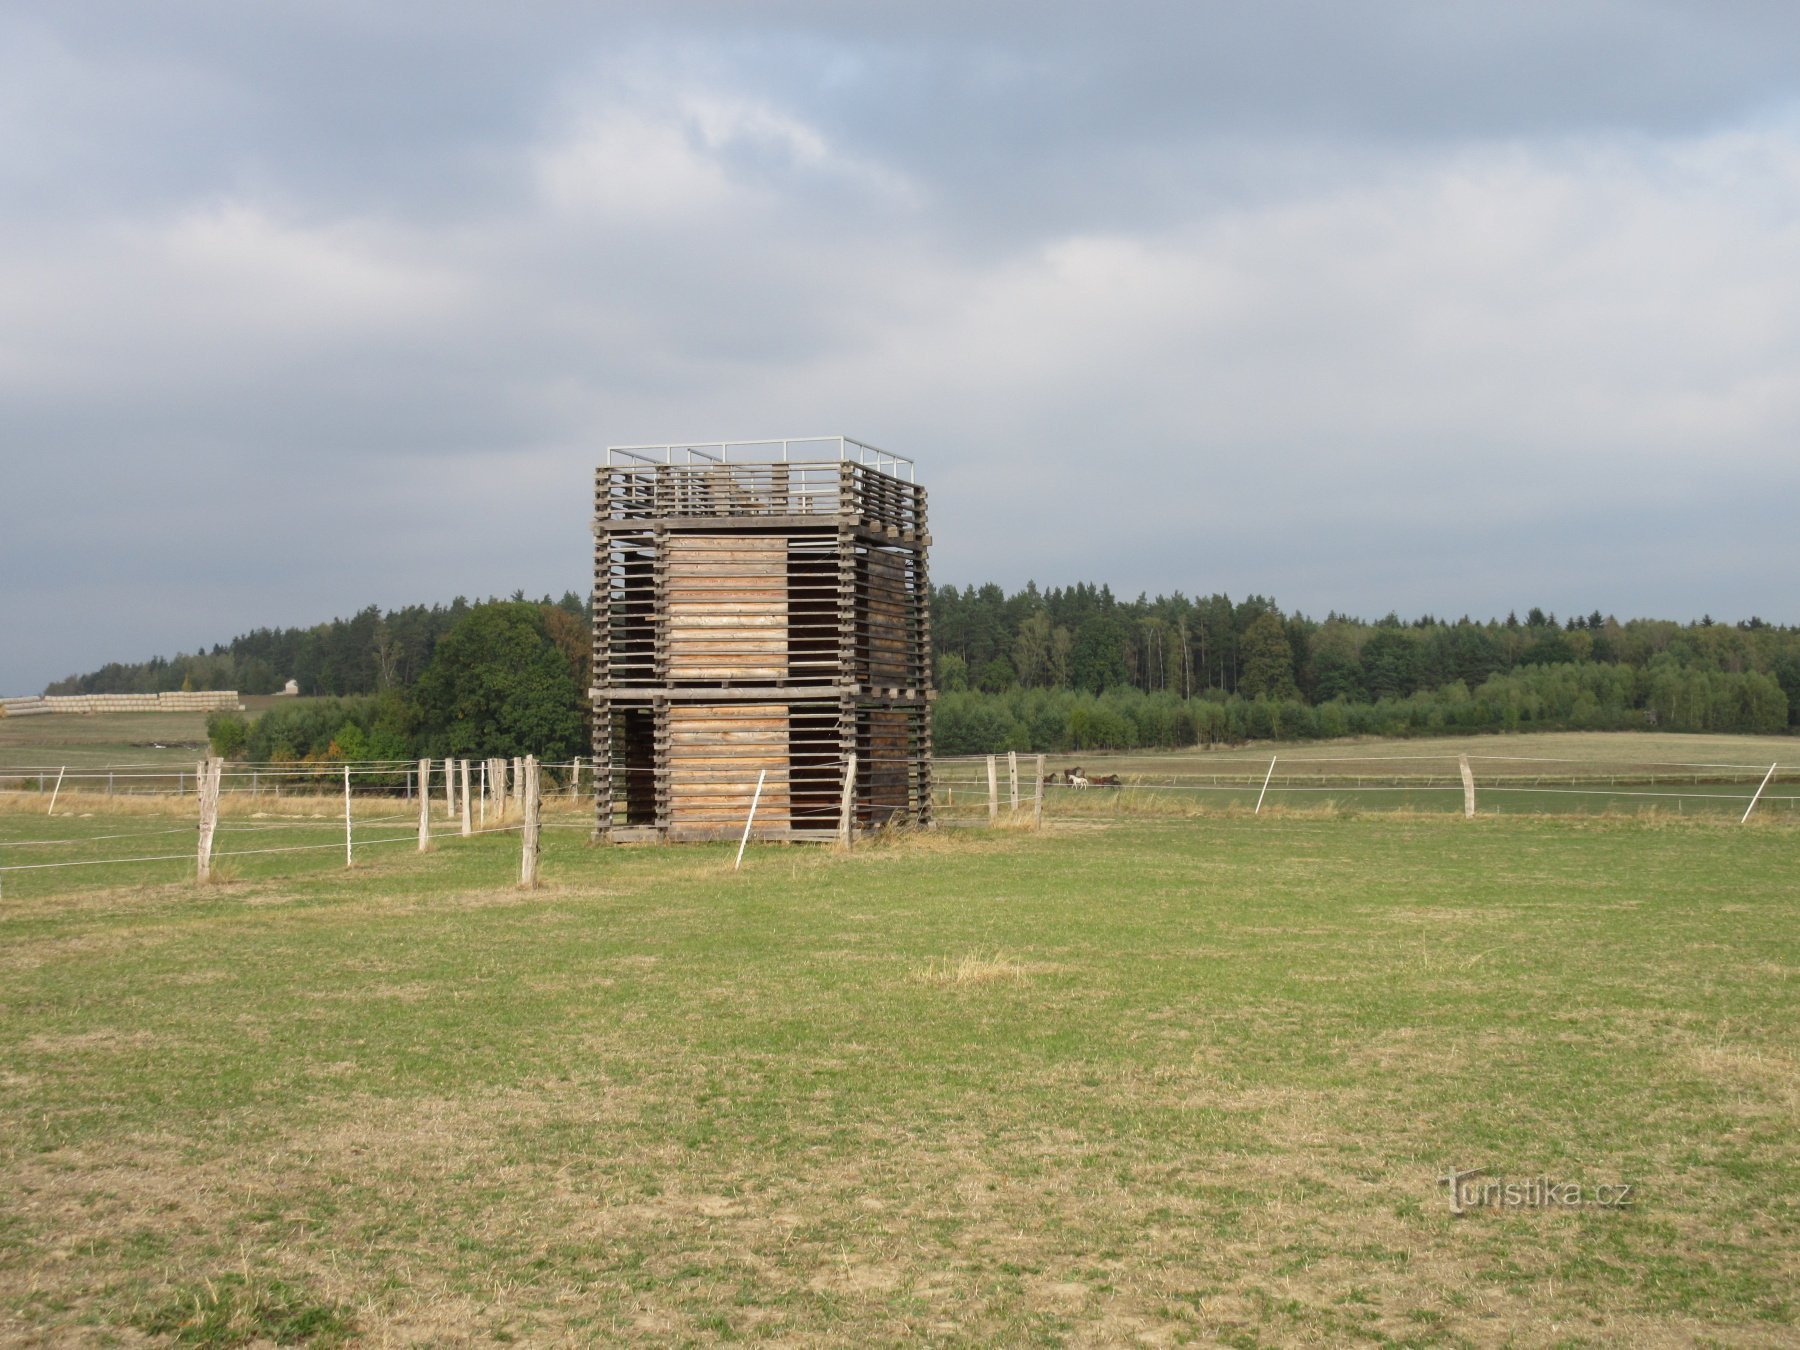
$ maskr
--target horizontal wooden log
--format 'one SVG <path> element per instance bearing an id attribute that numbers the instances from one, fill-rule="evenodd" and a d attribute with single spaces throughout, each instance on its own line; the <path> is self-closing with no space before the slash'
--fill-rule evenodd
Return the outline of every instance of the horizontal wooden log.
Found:
<path id="1" fill-rule="evenodd" d="M 790 741 L 784 729 L 780 732 L 739 732 L 713 731 L 705 733 L 671 733 L 667 740 L 659 740 L 657 744 L 672 758 L 719 761 L 730 759 L 748 762 L 768 761 L 772 756 L 785 756 Z"/>
<path id="2" fill-rule="evenodd" d="M 735 629 L 760 633 L 769 630 L 786 632 L 790 617 L 782 610 L 756 612 L 743 605 L 708 606 L 672 605 L 668 630 L 672 638 L 693 631 L 727 631 Z"/>
<path id="3" fill-rule="evenodd" d="M 604 519 L 595 521 L 595 532 L 604 537 L 635 534 L 654 529 L 679 529 L 703 518 L 711 528 L 747 530 L 803 531 L 818 528 L 821 518 L 846 520 L 846 532 L 860 543 L 917 552 L 929 546 L 930 536 L 922 531 L 921 522 L 908 520 L 900 523 L 898 536 L 888 536 L 882 526 L 869 524 L 867 517 L 852 515 L 846 519 L 833 513 L 814 515 L 789 515 L 689 516 L 631 512 L 617 515 L 607 511 Z"/>
<path id="4" fill-rule="evenodd" d="M 766 541 L 737 534 L 722 534 L 716 535 L 686 533 L 670 538 L 671 551 L 677 551 L 716 554 L 743 554 L 766 551 L 771 545 L 777 549 L 785 547 L 785 541 L 779 538 Z"/>
<path id="5" fill-rule="evenodd" d="M 684 765 L 679 772 L 670 775 L 671 789 L 692 792 L 752 790 L 758 777 L 764 778 L 766 789 L 786 791 L 795 780 L 789 771 L 766 760 L 748 767 L 748 771 L 737 765 Z"/>
<path id="6" fill-rule="evenodd" d="M 738 721 L 719 719 L 689 719 L 678 717 L 680 709 L 674 709 L 668 719 L 666 731 L 658 734 L 678 744 L 685 738 L 716 738 L 751 736 L 771 738 L 785 738 L 790 724 L 786 717 L 749 719 Z"/>
<path id="7" fill-rule="evenodd" d="M 697 706 L 672 709 L 670 713 L 671 724 L 725 721 L 740 723 L 761 721 L 772 726 L 778 719 L 785 721 L 787 710 L 786 703 L 770 703 L 765 705 L 743 704 L 726 707 Z"/>

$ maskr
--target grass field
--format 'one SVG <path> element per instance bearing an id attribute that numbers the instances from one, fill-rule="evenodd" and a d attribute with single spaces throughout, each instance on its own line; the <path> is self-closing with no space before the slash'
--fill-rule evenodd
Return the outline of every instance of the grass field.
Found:
<path id="1" fill-rule="evenodd" d="M 75 770 L 112 766 L 150 766 L 190 771 L 196 760 L 207 755 L 206 712 L 132 712 L 0 718 L 0 777 L 15 769 L 46 770 L 53 776 L 59 766 Z M 313 701 L 268 695 L 243 697 L 246 715 L 253 718 L 273 706 Z"/>
<path id="2" fill-rule="evenodd" d="M 1793 1344 L 1800 1282 L 1799 829 L 1693 820 L 1283 813 L 916 837 L 841 855 L 758 845 L 733 875 L 728 848 L 590 850 L 578 830 L 548 832 L 542 889 L 515 889 L 516 838 L 499 834 L 276 878 L 245 865 L 234 883 L 6 890 L 0 933 L 0 1340 L 368 1343 L 772 1340 L 821 1344 L 1087 1342 L 1522 1344 Z M 1450 1207 L 1445 1172 L 1480 1168 L 1496 1183 L 1541 1178 L 1586 1188 L 1584 1205 Z M 1629 1205 L 1597 1205 L 1594 1188 L 1625 1185 Z"/>
<path id="3" fill-rule="evenodd" d="M 1321 764 L 1347 774 L 1348 760 L 1392 755 L 1395 769 L 1420 758 L 1453 762 L 1460 753 L 1488 761 L 1487 774 L 1544 772 L 1533 764 L 1573 763 L 1588 771 L 1612 773 L 1647 773 L 1672 764 L 1724 764 L 1765 770 L 1772 761 L 1800 761 L 1800 738 L 1780 736 L 1638 732 L 1546 732 L 1519 734 L 1260 743 L 1250 747 L 1121 753 L 1093 752 L 1052 756 L 1052 769 L 1077 764 L 1150 777 L 1189 772 L 1208 772 L 1210 765 L 1260 761 L 1265 766 L 1271 753 L 1297 764 Z"/>
<path id="4" fill-rule="evenodd" d="M 1053 786 L 1047 794 L 1052 815 L 1096 819 L 1153 814 L 1188 815 L 1253 806 L 1265 793 L 1267 805 L 1456 813 L 1464 808 L 1458 756 L 1468 754 L 1477 786 L 1477 810 L 1486 813 L 1741 815 L 1771 765 L 1780 763 L 1757 804 L 1758 812 L 1800 820 L 1800 741 L 1790 737 L 1637 733 L 1543 733 L 1517 735 L 1286 743 L 1162 752 L 1087 752 L 1046 756 L 1046 768 L 1053 776 L 1077 767 L 1123 778 L 1125 792 L 1081 792 Z M 935 773 L 940 809 L 950 823 L 985 820 L 988 808 L 985 758 L 939 759 Z M 1029 796 L 1035 757 L 1023 756 L 1021 770 Z"/>
<path id="5" fill-rule="evenodd" d="M 0 775 L 15 769 L 48 770 L 53 777 L 57 768 L 66 765 L 72 769 L 128 765 L 148 765 L 187 770 L 208 753 L 204 712 L 147 712 L 0 718 Z"/>

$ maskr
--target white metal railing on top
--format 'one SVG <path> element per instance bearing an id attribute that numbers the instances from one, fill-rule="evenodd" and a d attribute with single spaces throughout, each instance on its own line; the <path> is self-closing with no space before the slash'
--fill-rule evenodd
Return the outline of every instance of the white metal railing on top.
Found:
<path id="1" fill-rule="evenodd" d="M 915 463 L 909 458 L 842 435 L 821 437 L 779 438 L 653 445 L 608 446 L 607 466 L 633 463 L 655 465 L 773 462 L 790 463 L 847 461 L 857 463 L 913 483 Z"/>

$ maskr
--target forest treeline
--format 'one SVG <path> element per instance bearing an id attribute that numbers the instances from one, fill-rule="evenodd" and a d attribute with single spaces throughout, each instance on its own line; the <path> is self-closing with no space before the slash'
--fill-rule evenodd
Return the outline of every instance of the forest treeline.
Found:
<path id="1" fill-rule="evenodd" d="M 1538 609 L 1489 620 L 1387 617 L 1373 622 L 1329 613 L 1323 621 L 1283 612 L 1273 599 L 1255 595 L 1235 603 L 1227 596 L 1118 599 L 1103 585 L 1008 593 L 990 585 L 934 593 L 933 634 L 940 691 L 933 736 L 938 753 L 1171 747 L 1265 739 L 1492 731 L 1643 728 L 1780 733 L 1800 725 L 1800 630 L 1751 619 L 1736 624 L 1617 618 L 1596 613 L 1562 620 Z"/>
<path id="2" fill-rule="evenodd" d="M 440 640 L 479 603 L 460 596 L 447 605 L 416 605 L 385 611 L 371 605 L 353 616 L 306 627 L 260 628 L 205 651 L 136 663 L 110 663 L 93 672 L 66 678 L 46 686 L 45 694 L 148 693 L 180 690 L 231 689 L 250 696 L 280 692 L 288 679 L 296 680 L 301 695 L 346 697 L 412 688 L 429 665 Z M 588 602 L 571 591 L 556 601 L 547 596 L 535 603 L 560 610 L 586 628 L 590 623 Z M 511 601 L 525 602 L 524 592 L 516 591 Z"/>
<path id="3" fill-rule="evenodd" d="M 534 754 L 551 763 L 590 753 L 588 690 L 591 658 L 587 624 L 558 603 L 516 600 L 468 605 L 440 637 L 410 687 L 279 702 L 254 720 L 234 711 L 209 713 L 206 726 L 213 750 L 223 756 L 260 762 L 310 764 Z"/>
<path id="4" fill-rule="evenodd" d="M 1536 609 L 1490 620 L 1310 618 L 1261 595 L 1119 599 L 1105 585 L 1008 592 L 992 584 L 933 592 L 932 631 L 939 689 L 935 740 L 940 753 L 1178 746 L 1249 739 L 1540 729 L 1623 729 L 1782 732 L 1800 725 L 1800 630 L 1755 619 L 1732 624 L 1589 616 L 1560 619 Z M 346 697 L 412 692 L 426 679 L 441 640 L 480 607 L 460 598 L 447 606 L 365 609 L 353 617 L 302 629 L 261 629 L 205 652 L 131 665 L 117 664 L 51 685 L 48 693 L 149 692 L 187 687 L 269 693 L 293 677 L 304 694 Z M 592 615 L 583 597 L 571 592 L 532 603 L 571 654 L 584 648 Z M 411 742 L 424 735 L 414 699 Z"/>

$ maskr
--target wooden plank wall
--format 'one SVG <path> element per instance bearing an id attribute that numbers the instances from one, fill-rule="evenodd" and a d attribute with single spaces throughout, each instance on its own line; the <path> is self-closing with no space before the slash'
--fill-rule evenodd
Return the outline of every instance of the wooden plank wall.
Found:
<path id="1" fill-rule="evenodd" d="M 707 704 L 677 703 L 669 705 L 663 758 L 668 774 L 669 826 L 675 831 L 692 835 L 715 834 L 743 828 L 760 772 L 767 771 L 757 815 L 757 833 L 788 830 L 791 821 L 789 773 L 789 710 L 787 704 Z"/>
<path id="2" fill-rule="evenodd" d="M 787 543 L 784 538 L 720 535 L 671 535 L 666 544 L 666 592 L 668 677 L 674 681 L 779 681 L 787 676 Z"/>
<path id="3" fill-rule="evenodd" d="M 866 710 L 868 755 L 870 764 L 868 809 L 871 823 L 877 826 L 888 824 L 895 816 L 906 817 L 909 806 L 909 768 L 912 763 L 911 742 L 908 732 L 913 715 L 906 709 L 871 708 Z"/>
<path id="4" fill-rule="evenodd" d="M 920 682 L 914 666 L 917 603 L 907 593 L 906 558 L 894 553 L 870 550 L 862 558 L 861 634 L 862 681 L 876 687 L 917 686 Z"/>

